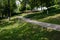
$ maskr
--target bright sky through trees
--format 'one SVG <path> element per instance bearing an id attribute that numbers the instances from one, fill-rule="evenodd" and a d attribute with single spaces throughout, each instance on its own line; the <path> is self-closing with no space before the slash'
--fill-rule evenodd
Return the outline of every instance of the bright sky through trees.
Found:
<path id="1" fill-rule="evenodd" d="M 16 1 L 16 5 L 20 5 L 20 2 L 17 0 Z"/>

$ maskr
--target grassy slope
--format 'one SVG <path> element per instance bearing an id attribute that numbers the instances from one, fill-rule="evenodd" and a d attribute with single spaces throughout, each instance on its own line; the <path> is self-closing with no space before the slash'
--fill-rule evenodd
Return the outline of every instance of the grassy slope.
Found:
<path id="1" fill-rule="evenodd" d="M 1 21 L 0 26 L 0 40 L 60 40 L 60 32 L 52 30 L 52 29 L 47 28 L 43 28 L 39 26 L 33 24 L 27 23 L 22 20 L 19 20 L 19 22 L 16 18 L 14 19 L 10 20 L 12 21 L 6 21 L 8 20 L 4 21 L 6 20 Z"/>
<path id="2" fill-rule="evenodd" d="M 45 13 L 47 12 L 45 10 L 43 13 L 39 13 L 31 14 L 24 17 L 28 18 L 40 21 L 50 23 L 56 24 L 60 24 L 60 9 L 56 9 L 54 8 L 49 10 L 49 14 Z"/>

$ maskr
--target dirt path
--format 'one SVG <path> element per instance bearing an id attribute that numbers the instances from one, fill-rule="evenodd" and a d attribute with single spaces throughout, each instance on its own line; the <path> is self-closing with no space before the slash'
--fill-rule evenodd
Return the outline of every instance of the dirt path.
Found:
<path id="1" fill-rule="evenodd" d="M 16 17 L 20 20 L 21 19 L 24 21 L 34 24 L 36 24 L 43 27 L 52 28 L 54 30 L 60 31 L 60 25 L 48 23 L 41 22 L 34 20 L 28 19 L 21 16 Z"/>

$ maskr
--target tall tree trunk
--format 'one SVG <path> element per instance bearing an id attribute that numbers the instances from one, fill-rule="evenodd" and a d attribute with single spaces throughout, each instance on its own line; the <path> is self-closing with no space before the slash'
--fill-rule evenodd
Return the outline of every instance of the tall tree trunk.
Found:
<path id="1" fill-rule="evenodd" d="M 10 0 L 8 0 L 8 20 L 10 20 Z"/>
<path id="2" fill-rule="evenodd" d="M 42 8 L 42 0 L 41 1 L 41 13 L 43 11 Z"/>

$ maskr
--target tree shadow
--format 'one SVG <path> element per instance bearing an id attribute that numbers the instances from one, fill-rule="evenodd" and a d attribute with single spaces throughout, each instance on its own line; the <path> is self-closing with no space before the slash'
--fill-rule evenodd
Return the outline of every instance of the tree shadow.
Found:
<path id="1" fill-rule="evenodd" d="M 2 21 L 4 22 L 0 23 L 0 27 L 6 27 L 10 25 L 13 25 L 15 23 L 13 22 L 6 22 Z"/>
<path id="2" fill-rule="evenodd" d="M 0 27 L 2 28 L 3 27 L 7 27 L 7 26 L 15 24 L 17 20 L 17 18 L 11 20 L 9 21 L 4 21 L 6 20 L 1 21 L 0 19 Z"/>
<path id="3" fill-rule="evenodd" d="M 20 13 L 13 13 L 12 12 L 11 17 L 14 16 L 22 14 Z"/>

